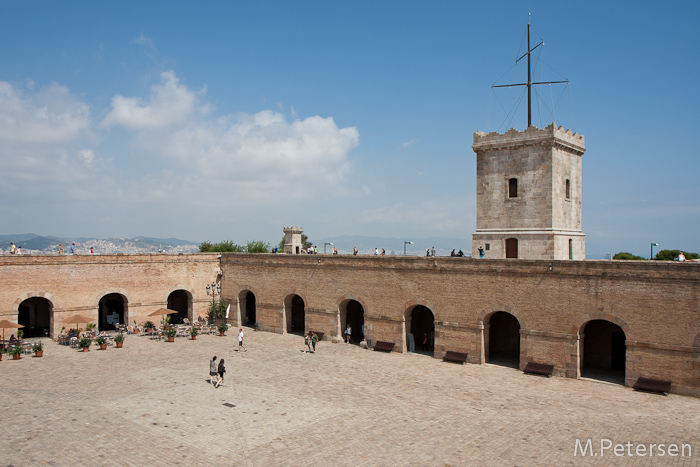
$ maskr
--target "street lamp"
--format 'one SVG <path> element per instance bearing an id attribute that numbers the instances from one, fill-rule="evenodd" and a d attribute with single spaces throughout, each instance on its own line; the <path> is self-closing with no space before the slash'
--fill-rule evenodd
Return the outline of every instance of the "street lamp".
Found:
<path id="1" fill-rule="evenodd" d="M 332 242 L 328 243 L 330 242 L 324 242 L 324 254 L 326 254 L 326 245 L 333 245 L 333 243 Z"/>
<path id="2" fill-rule="evenodd" d="M 653 248 L 654 246 L 658 246 L 659 244 L 655 242 L 652 242 L 651 245 L 650 260 L 653 260 Z"/>
<path id="3" fill-rule="evenodd" d="M 411 245 L 415 242 L 409 241 L 404 241 L 404 257 L 406 254 L 406 245 L 411 244 Z"/>
<path id="4" fill-rule="evenodd" d="M 221 285 L 213 282 L 209 285 L 208 283 L 206 286 L 206 290 L 207 294 L 212 296 L 211 314 L 215 319 L 217 318 L 216 314 L 217 308 L 216 300 L 217 294 L 219 297 L 219 301 L 220 303 L 221 291 Z"/>

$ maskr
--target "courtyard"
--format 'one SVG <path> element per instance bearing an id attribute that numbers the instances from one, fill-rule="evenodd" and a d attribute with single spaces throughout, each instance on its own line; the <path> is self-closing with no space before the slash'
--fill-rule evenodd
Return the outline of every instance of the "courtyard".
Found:
<path id="1" fill-rule="evenodd" d="M 512 368 L 493 365 L 451 364 L 423 355 L 373 352 L 354 345 L 321 342 L 315 354 L 302 353 L 303 337 L 260 332 L 245 328 L 247 352 L 237 353 L 236 331 L 231 329 L 226 336 L 200 335 L 196 341 L 178 337 L 174 343 L 160 342 L 141 336 L 127 335 L 123 349 L 98 350 L 94 344 L 86 354 L 44 339 L 44 357 L 25 356 L 17 362 L 4 355 L 0 365 L 0 411 L 4 429 L 0 438 L 0 465 L 105 466 L 173 465 L 244 466 L 419 466 L 700 465 L 700 400 L 691 397 L 654 395 L 603 382 L 531 376 Z M 226 360 L 226 385 L 217 389 L 208 383 L 209 360 L 215 355 Z M 624 445 L 624 455 L 616 455 L 613 447 L 601 450 L 607 443 Z M 581 449 L 590 438 L 590 448 L 584 456 Z M 669 446 L 676 444 L 680 450 L 674 457 Z"/>

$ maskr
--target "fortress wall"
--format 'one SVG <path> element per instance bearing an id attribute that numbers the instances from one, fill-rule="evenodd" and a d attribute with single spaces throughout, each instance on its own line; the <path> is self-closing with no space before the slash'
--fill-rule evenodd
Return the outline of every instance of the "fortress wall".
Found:
<path id="1" fill-rule="evenodd" d="M 211 298 L 206 295 L 205 286 L 216 280 L 221 267 L 222 299 L 232 304 L 231 324 L 240 325 L 239 296 L 248 289 L 255 294 L 258 326 L 264 331 L 285 332 L 285 298 L 297 294 L 305 300 L 306 330 L 323 331 L 328 338 L 341 337 L 339 307 L 345 299 L 357 299 L 364 307 L 365 337 L 372 341 L 393 341 L 398 352 L 406 351 L 406 314 L 416 305 L 424 305 L 435 314 L 435 356 L 440 357 L 446 350 L 467 351 L 471 363 L 483 363 L 488 346 L 490 314 L 502 310 L 516 317 L 520 324 L 520 367 L 531 361 L 555 364 L 555 375 L 579 377 L 582 329 L 589 320 L 607 320 L 620 326 L 626 334 L 626 379 L 629 386 L 641 375 L 674 381 L 673 392 L 700 396 L 700 264 L 674 262 L 491 260 L 439 257 L 225 254 L 219 260 L 216 254 L 150 255 L 44 255 L 0 256 L 0 319 L 17 320 L 17 308 L 22 300 L 34 296 L 45 296 L 53 305 L 52 331 L 56 334 L 64 317 L 78 312 L 96 318 L 98 299 L 110 292 L 122 293 L 128 300 L 128 320 L 143 323 L 151 312 L 166 305 L 169 292 L 180 288 L 192 292 L 194 316 L 205 314 Z"/>
<path id="2" fill-rule="evenodd" d="M 76 313 L 97 319 L 99 299 L 113 291 L 127 297 L 127 319 L 130 324 L 135 320 L 140 324 L 150 319 L 148 314 L 167 305 L 168 294 L 177 289 L 185 289 L 193 295 L 193 315 L 205 315 L 209 301 L 204 286 L 216 280 L 220 264 L 216 254 L 169 255 L 159 254 L 133 255 L 0 255 L 0 319 L 17 320 L 18 307 L 23 300 L 35 296 L 47 298 L 53 305 L 52 336 L 59 331 L 63 320 Z"/>

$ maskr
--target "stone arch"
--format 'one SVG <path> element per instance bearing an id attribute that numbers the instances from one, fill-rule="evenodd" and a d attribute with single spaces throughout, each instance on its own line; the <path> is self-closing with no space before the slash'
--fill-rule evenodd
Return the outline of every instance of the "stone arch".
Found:
<path id="1" fill-rule="evenodd" d="M 575 335 L 580 335 L 583 328 L 589 321 L 598 320 L 608 321 L 620 327 L 625 333 L 627 340 L 631 341 L 635 341 L 633 333 L 629 325 L 622 319 L 610 314 L 599 312 L 585 314 L 580 316 L 572 327 L 570 332 Z"/>
<path id="2" fill-rule="evenodd" d="M 111 294 L 116 294 L 121 295 L 124 301 L 123 320 L 123 324 L 125 324 L 135 320 L 136 315 L 131 313 L 129 306 L 129 304 L 133 302 L 131 295 L 126 289 L 116 288 L 109 288 L 103 289 L 95 295 L 93 302 L 93 317 L 96 315 L 99 327 L 100 302 L 105 296 Z"/>
<path id="3" fill-rule="evenodd" d="M 31 291 L 22 295 L 15 300 L 13 304 L 13 310 L 17 315 L 18 323 L 19 321 L 19 306 L 26 300 L 32 298 L 42 298 L 47 300 L 49 304 L 49 337 L 53 338 L 57 334 L 55 329 L 58 323 L 56 322 L 55 315 L 56 310 L 59 309 L 57 298 L 50 293 L 41 291 Z"/>
<path id="4" fill-rule="evenodd" d="M 623 320 L 613 315 L 600 312 L 581 315 L 572 328 L 572 334 L 579 336 L 576 366 L 578 375 L 620 384 L 625 384 L 628 367 L 626 345 L 629 341 L 635 341 L 629 325 Z"/>
<path id="5" fill-rule="evenodd" d="M 236 326 L 257 326 L 258 321 L 257 316 L 257 303 L 258 293 L 254 287 L 248 284 L 239 285 L 236 295 L 235 303 L 236 309 Z M 252 302 L 248 299 L 252 298 Z"/>
<path id="6" fill-rule="evenodd" d="M 523 315 L 519 311 L 512 307 L 507 305 L 492 305 L 491 307 L 485 308 L 481 311 L 477 317 L 477 325 L 481 330 L 479 362 L 484 363 L 490 361 L 490 357 L 491 338 L 490 340 L 491 325 L 490 321 L 492 316 L 496 313 L 502 312 L 510 315 L 516 319 L 519 325 L 519 331 L 518 338 L 519 348 L 522 349 L 522 336 L 521 332 L 528 329 L 526 322 Z M 515 362 L 505 362 L 505 364 L 510 365 Z M 522 360 L 519 355 L 518 360 Z"/>
<path id="7" fill-rule="evenodd" d="M 281 324 L 282 333 L 304 333 L 306 329 L 306 315 L 305 311 L 308 306 L 308 301 L 305 294 L 295 288 L 286 290 L 283 297 Z"/>
<path id="8" fill-rule="evenodd" d="M 192 322 L 194 317 L 193 309 L 194 299 L 194 290 L 190 289 L 184 285 L 177 285 L 166 290 L 164 302 L 167 308 L 175 310 L 179 312 L 178 315 L 171 315 L 178 320 L 186 318 Z M 187 301 L 185 313 L 182 312 L 171 306 L 171 294 L 182 290 L 186 296 Z M 179 323 L 175 323 L 173 320 L 173 324 L 181 324 Z"/>
<path id="9" fill-rule="evenodd" d="M 368 309 L 364 300 L 356 294 L 348 293 L 341 296 L 336 302 L 335 311 L 336 309 L 336 325 L 332 335 L 342 338 L 346 329 L 348 322 L 347 313 L 348 315 L 348 305 L 353 301 L 358 303 L 362 310 L 358 310 L 353 307 L 350 311 L 353 316 L 351 316 L 351 328 L 352 332 L 351 337 L 353 343 L 360 343 L 364 338 L 365 331 L 363 332 L 364 325 L 366 318 Z M 356 315 L 361 311 L 360 317 Z"/>
<path id="10" fill-rule="evenodd" d="M 413 335 L 414 339 L 415 349 L 420 349 L 419 338 L 415 334 L 415 330 L 412 328 L 413 312 L 416 307 L 424 307 L 433 314 L 433 339 L 430 344 L 434 351 L 440 344 L 440 328 L 439 313 L 436 307 L 430 301 L 423 299 L 415 299 L 407 302 L 401 307 L 402 324 L 401 328 L 402 332 L 401 337 L 401 352 L 405 353 L 409 351 L 410 344 L 408 336 L 409 331 Z"/>

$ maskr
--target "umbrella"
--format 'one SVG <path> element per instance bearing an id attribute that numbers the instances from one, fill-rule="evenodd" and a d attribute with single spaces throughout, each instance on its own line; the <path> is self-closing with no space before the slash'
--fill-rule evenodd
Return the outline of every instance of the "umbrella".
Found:
<path id="1" fill-rule="evenodd" d="M 24 327 L 23 325 L 15 323 L 13 323 L 7 320 L 4 320 L 0 321 L 0 326 L 3 330 L 3 340 L 5 340 L 5 337 L 4 330 L 8 328 L 15 328 L 19 329 Z"/>
<path id="2" fill-rule="evenodd" d="M 91 318 L 86 317 L 82 315 L 78 314 L 79 315 L 74 315 L 67 319 L 62 322 L 65 324 L 77 324 L 86 323 L 86 324 L 94 320 Z"/>
<path id="3" fill-rule="evenodd" d="M 178 311 L 165 308 L 162 308 L 150 314 L 149 316 L 163 316 L 163 321 L 165 316 L 166 315 L 178 313 L 180 313 Z"/>

